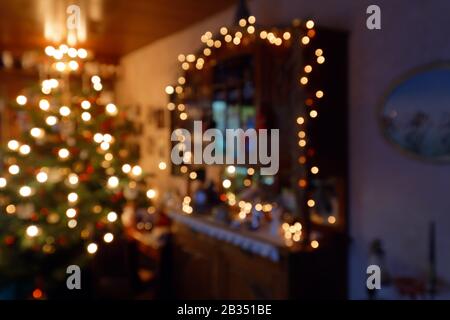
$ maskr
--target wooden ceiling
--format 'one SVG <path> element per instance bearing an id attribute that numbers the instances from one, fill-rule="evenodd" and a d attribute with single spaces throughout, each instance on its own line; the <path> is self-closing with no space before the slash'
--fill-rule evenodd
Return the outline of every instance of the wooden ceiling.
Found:
<path id="1" fill-rule="evenodd" d="M 97 56 L 108 56 L 112 58 L 117 58 L 132 51 L 189 26 L 229 7 L 237 2 L 236 0 L 0 0 L 0 50 L 22 51 L 31 49 L 42 48 L 51 42 L 44 37 L 44 25 L 56 12 L 66 19 L 65 8 L 70 4 L 76 4 L 87 11 L 87 39 L 83 46 L 94 51 Z"/>

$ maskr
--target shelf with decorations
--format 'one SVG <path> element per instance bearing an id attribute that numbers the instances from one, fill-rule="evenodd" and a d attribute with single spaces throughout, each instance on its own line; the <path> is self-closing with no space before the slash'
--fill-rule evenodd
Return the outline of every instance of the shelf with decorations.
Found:
<path id="1" fill-rule="evenodd" d="M 224 132 L 228 129 L 279 129 L 279 172 L 271 177 L 258 174 L 262 166 L 255 164 L 218 164 L 212 165 L 194 164 L 195 149 L 183 153 L 183 162 L 172 166 L 172 174 L 185 176 L 188 186 L 188 192 L 180 208 L 184 214 L 211 214 L 216 220 L 224 222 L 237 229 L 246 228 L 253 230 L 277 229 L 276 235 L 284 239 L 286 246 L 296 248 L 308 247 L 317 248 L 322 241 L 327 242 L 328 235 L 345 234 L 347 229 L 346 212 L 347 177 L 346 33 L 317 27 L 312 20 L 294 20 L 289 27 L 266 27 L 257 25 L 255 16 L 244 16 L 233 26 L 220 28 L 215 35 L 210 30 L 201 36 L 202 48 L 196 53 L 179 55 L 180 73 L 176 84 L 167 86 L 166 91 L 169 97 L 168 109 L 174 134 L 173 147 L 181 146 L 187 137 L 182 129 L 192 132 L 195 128 L 194 121 L 202 121 L 201 133 L 212 127 Z M 257 147 L 247 143 L 245 152 L 250 152 Z M 201 141 L 202 151 L 212 141 Z M 224 149 L 221 141 L 214 141 L 216 147 Z"/>

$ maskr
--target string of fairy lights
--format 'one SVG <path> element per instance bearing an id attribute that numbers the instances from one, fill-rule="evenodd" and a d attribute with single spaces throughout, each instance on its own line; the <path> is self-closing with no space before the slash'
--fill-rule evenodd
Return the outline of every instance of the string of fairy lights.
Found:
<path id="1" fill-rule="evenodd" d="M 229 47 L 247 45 L 252 41 L 262 41 L 276 47 L 298 43 L 302 46 L 310 46 L 313 39 L 316 35 L 315 24 L 313 20 L 302 21 L 298 20 L 293 21 L 293 28 L 300 28 L 303 32 L 299 39 L 295 38 L 289 30 L 276 28 L 266 29 L 257 28 L 255 16 L 250 16 L 246 19 L 240 19 L 237 26 L 230 28 L 224 26 L 219 28 L 219 32 L 215 35 L 210 31 L 205 32 L 200 38 L 204 48 L 197 54 L 192 53 L 178 55 L 178 61 L 180 65 L 180 75 L 175 86 L 169 85 L 164 90 L 169 97 L 175 94 L 182 100 L 187 82 L 185 73 L 190 70 L 202 70 L 215 50 L 225 46 Z M 318 109 L 318 101 L 324 97 L 324 90 L 318 89 L 306 98 L 304 111 L 296 118 L 298 141 L 300 152 L 298 163 L 306 169 L 304 174 L 298 181 L 298 187 L 307 191 L 309 178 L 319 173 L 319 166 L 313 162 L 313 156 L 308 148 L 307 128 L 309 121 L 317 118 L 319 114 Z M 239 216 L 242 220 L 252 211 L 253 205 L 256 210 L 269 212 L 273 209 L 271 204 L 254 203 L 243 201 L 237 201 L 235 193 L 226 192 L 226 201 L 230 206 L 239 205 Z M 299 80 L 299 85 L 309 89 L 304 91 L 311 91 L 310 84 L 310 76 L 316 67 L 322 65 L 325 61 L 323 49 L 318 48 L 314 51 L 315 57 L 315 64 L 310 62 L 304 65 Z M 290 246 L 302 240 L 302 225 L 299 221 L 292 224 L 285 222 L 281 228 L 286 244 Z M 188 120 L 189 116 L 184 103 L 168 102 L 167 109 L 171 112 L 175 112 L 182 121 Z M 192 181 L 198 177 L 196 171 L 190 171 L 186 165 L 180 166 L 180 172 L 187 175 Z M 191 198 L 187 196 L 183 200 L 182 211 L 189 215 L 194 209 L 190 206 Z M 310 208 L 315 207 L 315 201 L 310 197 L 306 197 L 306 205 Z M 222 182 L 222 186 L 227 190 L 231 185 L 231 181 L 226 177 Z M 319 242 L 315 239 L 309 242 L 312 248 L 318 248 Z M 184 153 L 184 162 L 188 164 L 192 155 Z M 225 169 L 228 173 L 235 170 L 234 166 L 230 166 Z M 177 135 L 180 142 L 185 140 L 181 133 Z M 254 174 L 254 168 L 247 168 L 252 170 Z M 250 182 L 244 185 L 249 186 Z"/>
<path id="2" fill-rule="evenodd" d="M 55 133 L 55 126 L 61 123 L 74 122 L 90 123 L 101 106 L 104 114 L 112 119 L 119 114 L 119 109 L 114 103 L 110 102 L 103 105 L 96 100 L 81 99 L 75 103 L 70 102 L 66 105 L 58 105 L 52 100 L 51 93 L 61 93 L 68 88 L 67 81 L 70 74 L 77 71 L 88 57 L 88 51 L 82 48 L 78 49 L 62 44 L 57 48 L 50 46 L 45 47 L 45 54 L 52 59 L 50 74 L 58 76 L 43 80 L 40 85 L 41 95 L 38 99 L 28 97 L 24 94 L 17 96 L 16 103 L 20 109 L 33 108 L 37 105 L 39 114 L 44 117 L 47 128 L 36 126 L 31 127 L 28 133 L 36 146 L 41 146 L 54 141 L 47 141 L 46 137 Z M 16 191 L 25 202 L 39 193 L 39 185 L 50 183 L 57 169 L 57 174 L 62 176 L 68 188 L 67 197 L 67 208 L 64 213 L 67 219 L 67 228 L 79 232 L 76 228 L 78 224 L 77 218 L 80 214 L 79 204 L 83 202 L 76 188 L 83 184 L 80 173 L 68 162 L 72 157 L 82 157 L 70 151 L 76 146 L 76 142 L 69 142 L 69 139 L 63 139 L 67 146 L 57 148 L 55 157 L 59 162 L 57 167 L 45 166 L 37 168 L 32 168 L 36 183 L 31 181 L 18 187 Z M 120 158 L 110 149 L 118 141 L 111 133 L 93 132 L 84 130 L 83 137 L 95 145 L 97 154 L 103 157 L 101 164 L 106 173 L 106 181 L 103 181 L 104 187 L 113 194 L 122 189 L 121 183 L 124 175 L 128 183 L 128 188 L 136 188 L 138 180 L 143 178 L 143 170 L 139 165 L 119 164 L 120 176 L 111 164 L 115 161 L 116 167 Z M 33 147 L 13 138 L 7 142 L 7 148 L 10 153 L 7 159 L 7 175 L 0 177 L 0 189 L 7 188 L 10 180 L 22 173 L 26 176 L 30 171 L 27 165 L 20 165 L 21 158 L 33 156 Z M 91 209 L 94 214 L 105 213 L 99 216 L 98 221 L 107 224 L 114 224 L 118 219 L 117 213 L 98 204 Z M 91 231 L 84 228 L 81 232 L 81 238 L 86 240 L 86 249 L 89 254 L 95 254 L 99 247 Z M 31 222 L 24 230 L 27 238 L 32 239 L 41 235 L 45 237 L 44 231 L 39 224 Z M 89 84 L 95 91 L 100 93 L 103 88 L 102 81 L 99 75 L 92 75 Z M 18 204 L 11 203 L 6 205 L 6 213 L 10 215 L 17 213 L 19 209 Z M 105 243 L 111 243 L 115 238 L 112 230 L 107 229 L 102 238 Z M 48 223 L 57 223 L 61 218 L 57 213 L 50 213 L 47 218 Z M 49 242 L 42 246 L 45 253 L 51 253 L 55 251 L 55 247 Z M 150 200 L 156 197 L 155 189 L 149 189 L 146 194 Z"/>

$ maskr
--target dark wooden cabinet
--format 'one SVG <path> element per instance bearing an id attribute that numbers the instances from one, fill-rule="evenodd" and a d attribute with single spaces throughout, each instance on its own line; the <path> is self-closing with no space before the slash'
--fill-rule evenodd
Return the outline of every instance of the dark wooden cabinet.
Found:
<path id="1" fill-rule="evenodd" d="M 275 262 L 244 250 L 239 247 L 211 237 L 205 234 L 194 231 L 182 223 L 175 222 L 173 226 L 172 253 L 172 283 L 174 297 L 181 299 L 304 299 L 319 298 L 344 299 L 346 295 L 345 243 L 338 238 L 334 239 L 332 251 L 330 246 L 313 250 L 306 249 L 293 251 L 285 247 L 280 247 L 280 260 Z"/>

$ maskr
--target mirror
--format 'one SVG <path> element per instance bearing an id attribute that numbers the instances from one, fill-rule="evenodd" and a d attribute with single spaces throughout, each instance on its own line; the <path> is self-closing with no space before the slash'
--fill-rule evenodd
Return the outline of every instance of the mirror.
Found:
<path id="1" fill-rule="evenodd" d="M 445 162 L 450 162 L 450 64 L 441 64 L 425 68 L 407 75 L 394 85 L 385 98 L 382 105 L 380 119 L 382 130 L 388 140 L 396 146 L 410 155 L 426 160 Z"/>

